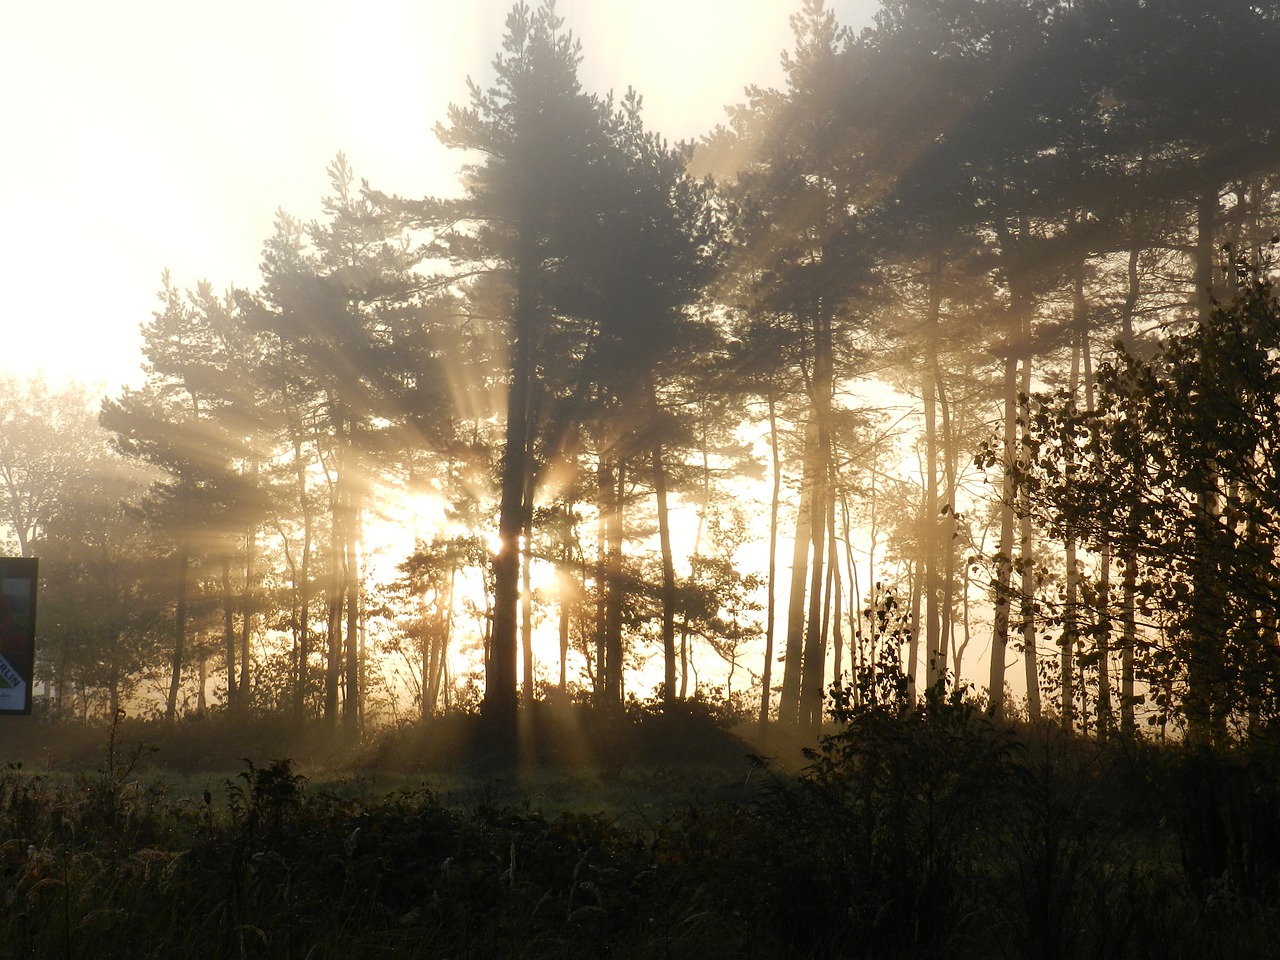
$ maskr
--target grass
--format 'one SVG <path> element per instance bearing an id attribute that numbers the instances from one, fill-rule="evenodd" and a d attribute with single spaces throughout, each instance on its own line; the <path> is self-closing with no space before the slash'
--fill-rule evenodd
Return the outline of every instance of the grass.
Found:
<path id="1" fill-rule="evenodd" d="M 586 713 L 530 718 L 524 749 L 497 758 L 467 719 L 395 731 L 370 744 L 299 763 L 284 758 L 324 739 L 260 722 L 241 731 L 226 719 L 176 732 L 122 723 L 90 749 L 72 736 L 31 741 L 38 763 L 0 769 L 0 957 L 699 957 L 1221 957 L 1276 953 L 1280 872 L 1274 859 L 1277 765 L 1265 754 L 1210 757 L 1139 745 L 1124 749 L 1066 738 L 1048 729 L 994 728 L 973 711 L 949 709 L 902 718 L 864 714 L 827 737 L 799 771 L 759 766 L 758 750 L 703 717 L 604 719 Z M 266 750 L 237 760 L 227 742 Z"/>

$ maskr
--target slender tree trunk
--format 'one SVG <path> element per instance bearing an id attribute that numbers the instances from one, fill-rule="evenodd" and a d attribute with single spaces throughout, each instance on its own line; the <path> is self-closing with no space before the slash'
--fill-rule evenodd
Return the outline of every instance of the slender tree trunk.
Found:
<path id="1" fill-rule="evenodd" d="M 1135 663 L 1137 574 L 1136 551 L 1132 545 L 1137 523 L 1131 518 L 1129 537 L 1130 543 L 1125 544 L 1125 557 L 1122 562 L 1121 634 L 1120 669 L 1120 731 L 1124 739 L 1131 740 L 1136 734 L 1135 703 Z"/>
<path id="2" fill-rule="evenodd" d="M 188 574 L 190 557 L 188 547 L 184 542 L 179 548 L 174 630 L 174 645 L 172 653 L 170 682 L 166 704 L 166 721 L 171 722 L 176 718 L 177 698 L 181 683 L 181 675 L 184 662 L 186 637 Z"/>
<path id="3" fill-rule="evenodd" d="M 1096 706 L 1097 733 L 1100 740 L 1110 736 L 1113 723 L 1111 681 L 1111 618 L 1110 595 L 1112 548 L 1110 534 L 1104 534 L 1099 553 L 1099 578 L 1095 634 L 1098 664 L 1098 694 Z M 1086 410 L 1092 415 L 1096 410 L 1096 387 L 1092 364 L 1090 340 L 1086 326 L 1081 337 Z"/>
<path id="4" fill-rule="evenodd" d="M 425 721 L 431 716 L 433 701 L 429 693 L 432 677 L 435 671 L 438 647 L 436 632 L 439 622 L 439 598 L 437 597 L 437 609 L 434 615 L 430 613 L 424 597 L 420 607 L 420 623 L 418 630 L 419 659 L 421 676 L 419 703 L 419 721 Z"/>
<path id="5" fill-rule="evenodd" d="M 558 582 L 560 589 L 560 609 L 558 625 L 559 657 L 558 690 L 562 695 L 567 693 L 567 658 L 570 645 L 571 621 L 571 602 L 568 597 L 569 585 L 569 578 L 567 572 L 561 572 L 558 576 Z"/>
<path id="6" fill-rule="evenodd" d="M 859 660 L 863 643 L 863 633 L 861 625 L 861 614 L 862 596 L 857 566 L 852 547 L 852 528 L 847 491 L 842 490 L 840 495 L 843 532 L 845 547 L 845 559 L 850 572 L 850 594 L 848 604 L 848 619 L 850 630 L 850 648 L 849 665 L 852 682 L 850 686 L 851 692 L 856 701 L 858 697 Z M 840 678 L 840 665 L 837 657 L 835 669 L 836 678 Z M 874 598 L 870 605 L 874 606 Z"/>
<path id="7" fill-rule="evenodd" d="M 523 696 L 526 704 L 533 704 L 535 697 L 535 684 L 532 627 L 532 575 L 533 549 L 532 511 L 527 508 L 524 520 L 524 548 L 522 552 L 521 627 L 522 670 L 523 676 Z M 532 502 L 531 490 L 528 495 L 527 505 Z"/>
<path id="8" fill-rule="evenodd" d="M 231 584 L 231 558 L 224 554 L 221 563 L 221 579 L 223 614 L 223 637 L 228 690 L 227 695 L 227 706 L 233 709 L 239 707 L 239 699 L 236 678 L 236 646 L 234 628 L 234 602 Z"/>
<path id="9" fill-rule="evenodd" d="M 295 487 L 303 521 L 303 540 L 297 567 L 297 574 L 293 586 L 298 614 L 298 641 L 294 680 L 293 703 L 295 720 L 301 720 L 305 711 L 306 695 L 309 679 L 311 591 L 310 567 L 313 532 L 313 517 L 310 499 L 307 493 L 307 474 L 302 455 L 303 448 L 301 426 L 296 424 L 292 428 L 294 443 L 295 471 Z"/>
<path id="10" fill-rule="evenodd" d="M 239 687 L 246 704 L 251 692 L 251 666 L 250 649 L 255 615 L 255 602 L 257 590 L 257 521 L 248 524 L 245 533 L 244 589 L 241 604 L 240 675 Z M 250 467 L 254 489 L 258 487 L 259 471 L 257 455 L 258 438 L 255 434 L 251 439 L 252 458 Z"/>
<path id="11" fill-rule="evenodd" d="M 596 530 L 597 550 L 596 575 L 595 661 L 594 701 L 602 706 L 606 699 L 608 665 L 607 648 L 607 626 L 609 578 L 608 536 L 607 527 L 614 487 L 612 467 L 602 456 L 597 469 L 597 502 L 598 506 Z"/>
<path id="12" fill-rule="evenodd" d="M 651 453 L 662 565 L 662 637 L 664 672 L 663 699 L 665 707 L 670 708 L 675 699 L 676 679 L 675 618 L 677 598 L 668 509 L 666 476 L 661 444 L 655 444 Z"/>
<path id="13" fill-rule="evenodd" d="M 367 681 L 366 666 L 368 662 L 368 626 L 363 574 L 365 559 L 365 544 L 363 538 L 363 522 L 361 514 L 360 537 L 356 544 L 359 575 L 357 582 L 357 621 L 358 641 L 356 667 L 357 685 L 357 700 L 356 723 L 357 733 L 361 733 L 365 730 L 367 697 Z"/>
<path id="14" fill-rule="evenodd" d="M 817 442 L 816 432 L 811 421 L 806 431 L 806 454 L 804 460 L 793 548 L 783 679 L 780 695 L 780 722 L 794 724 L 799 723 L 802 662 L 804 646 L 805 598 L 812 524 L 814 478 L 813 473 L 813 457 L 808 449 Z"/>
<path id="15" fill-rule="evenodd" d="M 119 642 L 120 638 L 119 631 L 112 631 L 109 647 L 109 658 L 110 666 L 108 678 L 108 703 L 110 715 L 114 720 L 120 716 L 121 705 L 120 700 L 120 685 Z"/>
<path id="16" fill-rule="evenodd" d="M 1190 570 L 1192 585 L 1190 622 L 1187 626 L 1187 693 L 1184 699 L 1189 742 L 1215 745 L 1225 741 L 1226 729 L 1220 691 L 1224 669 L 1218 631 L 1223 623 L 1221 581 L 1212 546 L 1221 507 L 1219 476 L 1212 463 L 1200 464 L 1199 476 L 1191 482 L 1196 526 Z M 1219 212 L 1219 197 L 1215 187 L 1202 192 L 1198 207 L 1196 254 L 1196 300 L 1198 320 L 1202 327 L 1211 323 L 1213 304 L 1214 239 Z"/>
<path id="17" fill-rule="evenodd" d="M 567 659 L 570 643 L 570 631 L 573 612 L 576 606 L 576 596 L 573 582 L 569 572 L 574 556 L 574 515 L 572 507 L 567 502 L 564 506 L 563 534 L 560 549 L 560 562 L 557 569 L 557 582 L 559 594 L 559 690 L 562 695 L 567 693 Z"/>
<path id="18" fill-rule="evenodd" d="M 357 489 L 359 471 L 356 453 L 356 422 L 351 410 L 344 405 L 343 410 L 347 427 L 345 433 L 339 440 L 339 502 L 342 513 L 340 553 L 346 620 L 343 675 L 344 681 L 342 708 L 343 723 L 347 736 L 354 738 L 359 734 L 362 710 L 362 696 L 360 643 L 362 604 L 362 575 L 359 551 L 360 527 L 362 522 L 360 498 Z"/>
<path id="19" fill-rule="evenodd" d="M 251 686 L 251 660 L 250 653 L 253 628 L 255 617 L 255 600 L 256 590 L 255 577 L 257 528 L 251 527 L 246 533 L 245 586 L 241 602 L 240 665 L 240 690 L 247 701 L 250 694 Z"/>
<path id="20" fill-rule="evenodd" d="M 838 560 L 837 540 L 833 521 L 828 547 L 830 578 L 829 589 L 832 593 L 832 609 L 830 623 L 833 651 L 832 659 L 833 663 L 832 674 L 833 682 L 842 684 L 842 662 L 843 640 L 842 622 L 843 616 L 843 581 Z M 834 501 L 831 509 L 834 514 Z"/>
<path id="21" fill-rule="evenodd" d="M 624 495 L 626 479 L 625 465 L 619 461 L 616 471 L 615 488 L 610 505 L 606 532 L 608 540 L 607 612 L 606 619 L 606 660 L 608 668 L 606 677 L 605 696 L 607 705 L 620 707 L 623 702 L 623 652 L 622 625 L 625 588 L 623 565 L 624 535 Z"/>
<path id="22" fill-rule="evenodd" d="M 827 634 L 824 619 L 825 602 L 823 597 L 824 565 L 827 561 L 825 545 L 834 522 L 833 444 L 831 414 L 834 390 L 833 320 L 829 303 L 820 296 L 813 307 L 813 377 L 810 393 L 810 401 L 817 430 L 816 459 L 812 475 L 814 479 L 811 538 L 813 547 L 809 607 L 809 625 L 806 635 L 802 668 L 800 713 L 802 722 L 815 729 L 821 724 L 826 670 Z"/>
<path id="23" fill-rule="evenodd" d="M 802 666 L 800 704 L 800 724 L 816 728 L 820 724 L 826 663 L 826 638 L 823 621 L 824 598 L 825 550 L 828 523 L 827 510 L 830 500 L 828 489 L 829 484 L 824 475 L 815 487 L 811 525 L 812 563 L 810 571 L 808 626 L 806 630 Z M 829 463 L 829 457 L 819 461 L 819 471 L 824 461 Z"/>
<path id="24" fill-rule="evenodd" d="M 327 608 L 326 627 L 327 644 L 325 678 L 325 707 L 324 712 L 326 724 L 332 731 L 336 726 L 338 717 L 340 680 L 342 671 L 342 613 L 345 590 L 342 580 L 342 572 L 340 564 L 332 572 Z M 339 558 L 335 556 L 334 562 L 339 563 Z"/>
<path id="25" fill-rule="evenodd" d="M 845 563 L 849 564 L 849 660 L 850 690 L 855 701 L 859 701 L 859 678 L 863 661 L 863 647 L 867 640 L 863 626 L 863 590 L 858 574 L 858 563 L 854 558 L 854 530 L 849 504 L 849 493 L 841 489 L 840 500 L 841 517 L 844 521 L 845 543 Z M 867 604 L 871 615 L 869 622 L 876 620 L 876 592 L 873 587 Z M 876 523 L 872 507 L 872 540 L 876 539 Z M 874 547 L 868 551 L 874 556 Z M 868 562 L 867 569 L 872 568 L 872 563 Z"/>
<path id="26" fill-rule="evenodd" d="M 769 721 L 772 687 L 772 673 L 775 639 L 776 591 L 778 528 L 782 474 L 777 423 L 775 394 L 771 383 L 768 396 L 768 409 L 770 433 L 772 480 L 770 511 L 769 554 L 767 580 L 766 623 L 765 651 L 762 674 L 762 690 L 759 721 L 763 728 Z"/>
<path id="27" fill-rule="evenodd" d="M 432 666 L 424 696 L 424 709 L 429 709 L 433 714 L 440 701 L 443 683 L 447 673 L 447 660 L 454 622 L 454 608 L 458 563 L 456 558 L 451 555 L 449 563 L 449 572 L 445 596 L 439 604 L 438 616 L 441 622 L 440 634 L 433 642 Z"/>
<path id="28" fill-rule="evenodd" d="M 68 678 L 70 654 L 70 634 L 64 631 L 59 639 L 58 662 L 54 688 L 54 704 L 53 717 L 60 722 L 66 718 L 66 705 L 68 693 Z"/>
<path id="29" fill-rule="evenodd" d="M 706 398 L 702 402 L 702 429 L 700 434 L 701 482 L 700 502 L 697 519 L 691 561 L 699 559 L 710 503 L 710 477 L 709 440 L 707 426 L 708 416 Z M 680 641 L 681 676 L 680 699 L 688 699 L 688 680 L 691 668 L 688 622 L 682 622 Z"/>
<path id="30" fill-rule="evenodd" d="M 311 651 L 311 624 L 310 620 L 311 608 L 310 557 L 310 517 L 307 521 L 308 528 L 304 538 L 303 556 L 300 560 L 300 587 L 298 628 L 299 632 L 298 658 L 296 666 L 294 696 L 294 705 L 295 719 L 301 719 L 305 710 L 307 690 L 310 680 L 309 659 Z"/>
<path id="31" fill-rule="evenodd" d="M 1127 505 L 1126 530 L 1119 545 L 1120 553 L 1118 560 L 1122 570 L 1120 660 L 1120 734 L 1126 740 L 1131 740 L 1136 735 L 1135 702 L 1135 666 L 1138 547 L 1141 523 L 1137 498 L 1133 497 Z M 1133 321 L 1140 294 L 1140 244 L 1134 239 L 1128 260 L 1126 295 L 1121 308 L 1121 344 L 1126 351 L 1132 352 L 1135 344 Z M 1144 466 L 1136 459 L 1128 465 L 1131 476 L 1138 479 Z"/>
<path id="32" fill-rule="evenodd" d="M 935 351 L 934 366 L 940 425 L 944 481 L 944 501 L 939 513 L 945 513 L 945 520 L 939 517 L 940 526 L 938 540 L 939 550 L 942 554 L 942 571 L 939 606 L 940 614 L 940 643 L 954 647 L 953 613 L 956 589 L 956 540 L 958 529 L 956 506 L 959 447 L 953 430 L 947 386 L 939 359 Z M 954 672 L 956 683 L 960 682 L 961 658 L 965 647 L 964 643 L 954 652 L 951 668 Z"/>
<path id="33" fill-rule="evenodd" d="M 327 648 L 325 686 L 325 721 L 330 730 L 336 730 L 340 707 L 340 695 L 343 666 L 343 609 L 347 594 L 348 574 L 345 551 L 347 515 L 344 501 L 346 478 L 343 464 L 346 427 L 342 409 L 336 398 L 330 397 L 334 427 L 334 454 L 337 467 L 332 483 L 330 562 L 330 580 L 327 617 Z"/>
<path id="34" fill-rule="evenodd" d="M 879 470 L 872 466 L 869 483 L 869 505 L 870 515 L 867 565 L 869 585 L 869 598 L 866 604 L 867 616 L 866 639 L 869 645 L 864 655 L 860 631 L 859 654 L 860 665 L 865 665 L 869 676 L 873 677 L 875 668 L 875 651 L 880 629 L 878 613 L 882 599 L 882 581 L 876 577 L 876 551 L 879 530 L 878 521 L 877 476 Z M 915 672 L 916 645 L 912 644 L 908 654 L 908 663 L 906 681 L 906 697 L 909 704 L 914 705 L 917 694 Z M 899 656 L 899 669 L 903 668 Z"/>
<path id="35" fill-rule="evenodd" d="M 1061 720 L 1064 731 L 1072 732 L 1074 724 L 1075 689 L 1074 685 L 1075 653 L 1079 631 L 1079 576 L 1077 550 L 1078 542 L 1073 528 L 1068 524 L 1064 544 L 1065 566 L 1065 599 L 1060 657 L 1061 687 Z M 1083 336 L 1082 298 L 1082 274 L 1078 268 L 1075 280 L 1075 326 L 1072 347 L 1072 359 L 1069 383 L 1069 417 L 1075 418 L 1075 398 L 1079 389 L 1081 356 L 1080 343 Z M 1066 469 L 1068 473 L 1068 483 L 1072 481 L 1075 470 L 1073 447 L 1068 443 L 1066 450 Z"/>
<path id="36" fill-rule="evenodd" d="M 910 578 L 909 589 L 910 630 L 908 642 L 908 688 L 913 689 L 916 685 L 913 678 L 917 678 L 919 669 L 919 651 L 921 635 L 920 626 L 922 618 L 922 574 L 920 557 L 909 561 Z M 872 657 L 873 683 L 875 674 L 879 669 L 875 650 L 873 646 Z M 912 709 L 917 705 L 914 698 L 909 702 Z"/>
<path id="37" fill-rule="evenodd" d="M 201 717 L 205 716 L 207 708 L 208 661 L 208 657 L 201 655 L 198 661 L 198 680 L 196 712 Z"/>
<path id="38" fill-rule="evenodd" d="M 346 606 L 345 685 L 343 708 L 343 720 L 350 736 L 359 733 L 362 706 L 360 641 L 362 597 L 362 579 L 357 534 L 359 516 L 354 505 L 350 511 L 345 552 L 346 562 Z"/>
<path id="39" fill-rule="evenodd" d="M 1025 673 L 1027 689 L 1028 713 L 1032 719 L 1039 719 L 1041 711 L 1038 671 L 1034 531 L 1029 509 L 1029 490 L 1023 484 L 1016 494 L 1024 502 L 1019 523 L 1020 614 Z M 1022 430 L 1024 438 L 1029 430 L 1029 411 L 1028 406 L 1031 387 L 1031 354 L 1028 346 L 1022 360 L 1022 384 L 1019 404 L 1023 426 Z M 1020 448 L 1018 456 L 1024 456 Z"/>
<path id="40" fill-rule="evenodd" d="M 1008 352 L 1005 359 L 1004 384 L 1003 458 L 1004 464 L 1000 514 L 1000 536 L 996 558 L 996 576 L 994 586 L 994 607 L 989 689 L 990 712 L 997 720 L 1004 715 L 1004 689 L 1012 594 L 1012 565 L 1015 484 L 1012 466 L 1016 455 L 1017 367 L 1017 354 L 1012 340 L 1007 346 Z"/>
<path id="41" fill-rule="evenodd" d="M 938 445 L 936 418 L 938 357 L 938 330 L 941 308 L 941 258 L 935 256 L 930 280 L 925 357 L 921 378 L 925 434 L 925 456 L 920 534 L 921 566 L 923 578 L 926 663 L 926 686 L 931 695 L 941 693 L 946 678 L 946 649 L 942 641 L 941 618 L 939 609 L 941 588 L 939 573 L 941 554 L 938 491 Z"/>

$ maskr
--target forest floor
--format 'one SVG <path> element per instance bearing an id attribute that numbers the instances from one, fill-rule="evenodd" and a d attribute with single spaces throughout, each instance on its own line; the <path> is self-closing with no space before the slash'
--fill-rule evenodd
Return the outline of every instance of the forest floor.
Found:
<path id="1" fill-rule="evenodd" d="M 127 719 L 109 728 L 0 717 L 0 958 L 21 957 L 632 957 L 1081 958 L 1277 956 L 1280 929 L 1280 751 L 1262 743 L 1218 755 L 1147 743 L 1098 743 L 1045 727 L 997 725 L 961 702 L 902 715 L 869 711 L 813 741 L 797 736 L 760 741 L 755 725 L 733 728 L 693 707 L 666 717 L 656 708 L 603 716 L 583 707 L 534 709 L 497 745 L 491 728 L 470 716 L 388 730 L 355 744 L 324 728 L 221 716 L 171 725 Z"/>
<path id="2" fill-rule="evenodd" d="M 63 782 L 90 775 L 126 777 L 133 782 L 163 787 L 169 794 L 221 794 L 241 781 L 245 772 L 282 761 L 311 788 L 341 796 L 380 795 L 428 788 L 445 802 L 468 808 L 480 804 L 518 806 L 550 816 L 571 812 L 603 815 L 639 830 L 689 808 L 750 802 L 771 773 L 795 773 L 804 765 L 803 749 L 817 746 L 818 737 L 745 723 L 728 725 L 695 711 L 666 717 L 657 709 L 604 719 L 586 707 L 540 707 L 533 717 L 521 714 L 521 728 L 511 749 L 496 749 L 477 716 L 458 715 L 382 730 L 355 743 L 319 721 L 300 725 L 276 718 L 216 716 L 173 723 L 127 717 L 111 728 L 101 723 L 52 724 L 26 717 L 0 717 L 0 764 Z"/>

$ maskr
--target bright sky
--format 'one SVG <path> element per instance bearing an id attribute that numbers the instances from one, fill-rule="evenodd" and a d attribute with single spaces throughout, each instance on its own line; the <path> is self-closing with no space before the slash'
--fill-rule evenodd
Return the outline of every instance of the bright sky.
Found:
<path id="1" fill-rule="evenodd" d="M 100 383 L 109 391 L 139 376 L 139 325 L 150 319 L 164 268 L 182 288 L 208 278 L 219 291 L 235 284 L 256 288 L 260 251 L 278 207 L 310 220 L 327 190 L 324 168 L 338 151 L 345 151 L 357 175 L 378 188 L 412 197 L 453 192 L 458 161 L 431 133 L 451 102 L 465 102 L 467 75 L 483 81 L 500 41 L 510 0 L 221 0 L 217 4 L 164 0 L 42 0 L 8 5 L 0 38 L 0 127 L 0 319 L 4 332 L 0 371 Z M 788 21 L 800 0 L 559 0 L 557 8 L 583 44 L 582 82 L 587 91 L 622 93 L 631 85 L 644 96 L 646 124 L 674 141 L 710 131 L 748 84 L 780 84 L 779 53 L 792 45 Z M 861 28 L 869 22 L 877 0 L 838 0 L 831 4 L 842 23 Z"/>

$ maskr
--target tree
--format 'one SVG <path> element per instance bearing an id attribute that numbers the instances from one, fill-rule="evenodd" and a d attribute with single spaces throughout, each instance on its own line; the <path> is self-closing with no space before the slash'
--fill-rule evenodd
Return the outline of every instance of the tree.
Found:
<path id="1" fill-rule="evenodd" d="M 359 191 L 344 155 L 339 154 L 328 168 L 332 194 L 321 202 L 328 219 L 303 226 L 283 214 L 265 251 L 262 297 L 250 314 L 254 330 L 271 340 L 271 383 L 293 445 L 298 500 L 306 500 L 307 484 L 300 448 L 306 422 L 313 453 L 325 476 L 331 525 L 328 540 L 328 655 L 325 673 L 325 718 L 337 722 L 340 690 L 343 725 L 353 735 L 363 723 L 360 636 L 363 613 L 362 524 L 368 492 L 379 460 L 406 456 L 407 445 L 423 440 L 422 427 L 446 390 L 422 341 L 427 310 L 413 298 L 420 281 L 411 273 L 418 253 L 409 246 L 400 215 L 380 202 L 366 185 Z"/>
<path id="2" fill-rule="evenodd" d="M 555 418 L 575 435 L 583 429 L 593 448 L 602 480 L 598 505 L 605 520 L 607 548 L 601 648 L 607 655 L 600 665 L 604 702 L 621 706 L 623 651 L 621 612 L 627 598 L 620 565 L 627 535 L 628 477 L 647 481 L 654 492 L 662 556 L 662 633 L 666 698 L 674 699 L 676 586 L 668 513 L 668 456 L 687 439 L 689 410 L 696 406 L 688 386 L 706 374 L 701 361 L 713 348 L 717 333 L 696 315 L 696 300 L 712 274 L 721 251 L 721 218 L 708 187 L 685 174 L 689 147 L 672 147 L 642 125 L 640 97 L 630 90 L 610 120 L 608 149 L 602 159 L 597 207 L 576 271 L 568 274 L 574 289 L 565 291 L 562 355 L 582 358 L 563 372 L 553 371 L 548 378 L 560 380 Z M 568 450 L 551 446 L 542 451 L 545 464 L 563 464 L 572 458 Z"/>
<path id="3" fill-rule="evenodd" d="M 52 389 L 42 380 L 33 378 L 23 382 L 7 376 L 0 380 L 0 523 L 16 542 L 20 556 L 32 557 L 34 545 L 44 539 L 49 524 L 69 504 L 92 465 L 105 455 L 105 437 L 98 428 L 90 399 L 83 385 L 73 384 L 61 389 Z"/>
<path id="4" fill-rule="evenodd" d="M 1235 264 L 1236 299 L 1213 309 L 1207 321 L 1168 339 L 1159 353 L 1147 361 L 1123 352 L 1100 372 L 1097 412 L 1077 412 L 1063 400 L 1044 399 L 1036 420 L 1037 468 L 1028 479 L 1046 523 L 1082 530 L 1091 543 L 1124 543 L 1141 565 L 1137 589 L 1158 618 L 1169 645 L 1152 649 L 1146 665 L 1156 704 L 1163 715 L 1184 715 L 1193 740 L 1222 744 L 1233 724 L 1264 725 L 1272 720 L 1279 668 L 1274 653 L 1280 601 L 1275 572 L 1280 561 L 1280 495 L 1275 452 L 1280 446 L 1280 306 L 1266 277 L 1241 260 Z"/>
<path id="5" fill-rule="evenodd" d="M 746 344 L 743 353 L 764 357 L 767 349 L 780 370 L 787 370 L 788 391 L 800 400 L 805 436 L 785 642 L 786 648 L 779 710 L 783 722 L 816 724 L 821 716 L 828 639 L 823 627 L 828 565 L 837 561 L 827 555 L 834 523 L 832 415 L 837 389 L 857 355 L 848 339 L 857 327 L 850 302 L 865 280 L 868 263 L 856 226 L 865 200 L 861 158 L 850 149 L 842 131 L 845 58 L 851 39 L 821 0 L 808 0 L 792 20 L 796 49 L 783 58 L 788 83 L 785 91 L 749 89 L 750 104 L 733 112 L 731 130 L 721 130 L 706 144 L 700 163 L 735 180 L 734 196 L 742 211 L 738 255 L 729 265 L 737 289 L 725 289 L 729 300 L 749 322 L 740 327 L 739 335 L 764 334 L 764 341 Z"/>
<path id="6" fill-rule="evenodd" d="M 79 710 L 87 713 L 99 693 L 106 694 L 102 711 L 113 716 L 152 662 L 160 610 L 156 588 L 159 564 L 131 503 L 154 477 L 150 471 L 130 467 L 111 454 L 109 434 L 98 425 L 86 387 L 75 382 L 56 390 L 36 378 L 22 383 L 7 377 L 0 386 L 0 511 L 23 556 L 41 556 L 42 595 L 37 648 L 40 676 L 49 684 L 51 713 L 62 718 L 72 710 L 73 691 L 81 694 Z"/>
<path id="7" fill-rule="evenodd" d="M 155 529 L 174 542 L 175 592 L 169 686 L 166 701 L 166 718 L 174 719 L 187 653 L 193 560 L 219 554 L 230 529 L 241 529 L 240 509 L 254 504 L 256 499 L 236 465 L 247 457 L 242 438 L 223 415 L 232 403 L 232 394 L 224 392 L 227 346 L 236 340 L 229 323 L 231 307 L 213 297 L 207 284 L 185 297 L 172 283 L 166 271 L 159 297 L 161 305 L 143 331 L 147 378 L 142 388 L 125 387 L 118 399 L 104 401 L 100 422 L 114 434 L 113 445 L 126 457 L 158 468 L 164 475 L 149 490 L 144 509 Z M 229 631 L 226 637 L 228 691 L 231 698 L 235 687 L 234 638 Z"/>
<path id="8" fill-rule="evenodd" d="M 486 660 L 485 712 L 499 722 L 515 715 L 520 582 L 520 537 L 527 524 L 537 426 L 535 406 L 539 373 L 554 359 L 547 355 L 545 342 L 556 315 L 556 278 L 570 268 L 564 258 L 582 250 L 582 232 L 591 223 L 597 171 L 606 138 L 606 112 L 601 101 L 582 92 L 577 77 L 580 48 L 549 3 L 534 11 L 521 2 L 508 15 L 501 53 L 494 59 L 495 84 L 487 90 L 472 82 L 470 106 L 451 106 L 447 124 L 437 125 L 437 134 L 446 146 L 478 152 L 482 162 L 465 167 L 463 198 L 419 205 L 420 217 L 436 231 L 435 254 L 470 272 L 497 263 L 495 280 L 502 285 L 508 305 L 504 311 L 507 328 L 506 424 L 499 483 L 499 548 L 494 560 L 493 624 Z"/>
<path id="9" fill-rule="evenodd" d="M 81 464 L 78 480 L 59 501 L 59 508 L 44 528 L 37 545 L 41 561 L 41 608 L 38 623 L 39 672 L 49 683 L 49 713 L 57 719 L 94 716 L 116 717 L 149 675 L 165 673 L 167 622 L 172 613 L 171 546 L 153 537 L 136 506 L 156 479 L 154 469 L 109 455 L 101 429 L 94 424 L 81 438 L 99 437 L 99 454 Z"/>

